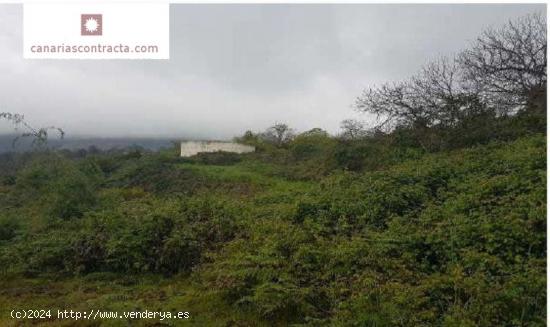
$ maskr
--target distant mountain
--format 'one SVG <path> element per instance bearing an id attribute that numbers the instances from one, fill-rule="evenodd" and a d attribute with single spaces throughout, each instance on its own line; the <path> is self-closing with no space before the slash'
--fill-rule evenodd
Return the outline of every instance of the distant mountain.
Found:
<path id="1" fill-rule="evenodd" d="M 58 149 L 65 149 L 72 150 L 87 149 L 93 146 L 101 150 L 122 149 L 134 147 L 138 147 L 153 151 L 171 147 L 176 139 L 162 138 L 124 138 L 120 137 L 116 138 L 84 137 L 68 137 L 64 139 L 53 138 L 48 141 L 48 147 Z M 0 136 L 0 153 L 11 152 L 24 152 L 33 149 L 31 145 L 32 141 L 30 138 L 20 138 L 16 143 L 14 148 L 13 141 L 18 135 L 4 134 Z"/>

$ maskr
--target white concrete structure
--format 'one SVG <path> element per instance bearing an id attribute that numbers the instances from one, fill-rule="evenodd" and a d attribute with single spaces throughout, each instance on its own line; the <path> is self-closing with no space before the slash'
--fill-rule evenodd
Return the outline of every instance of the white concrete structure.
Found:
<path id="1" fill-rule="evenodd" d="M 236 153 L 249 153 L 255 151 L 255 147 L 232 142 L 208 141 L 185 141 L 181 143 L 181 157 L 189 157 L 201 153 L 217 152 L 220 151 Z"/>

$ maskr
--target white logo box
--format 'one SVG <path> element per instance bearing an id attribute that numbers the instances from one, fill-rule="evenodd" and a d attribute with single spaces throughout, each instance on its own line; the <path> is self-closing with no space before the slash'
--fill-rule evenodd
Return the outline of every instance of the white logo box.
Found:
<path id="1" fill-rule="evenodd" d="M 33 59 L 169 59 L 169 3 L 23 3 L 23 22 L 23 52 L 24 58 Z M 101 35 L 82 35 L 81 26 L 81 16 L 90 15 L 101 15 Z"/>

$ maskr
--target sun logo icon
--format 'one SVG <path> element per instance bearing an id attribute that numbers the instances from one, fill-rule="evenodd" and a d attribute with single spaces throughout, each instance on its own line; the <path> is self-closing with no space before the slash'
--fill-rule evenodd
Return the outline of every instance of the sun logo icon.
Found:
<path id="1" fill-rule="evenodd" d="M 102 14 L 81 14 L 81 35 L 87 36 L 90 35 L 102 35 Z"/>
<path id="2" fill-rule="evenodd" d="M 96 19 L 90 18 L 86 20 L 85 26 L 87 31 L 91 33 L 92 33 L 96 32 L 99 26 L 99 24 Z"/>

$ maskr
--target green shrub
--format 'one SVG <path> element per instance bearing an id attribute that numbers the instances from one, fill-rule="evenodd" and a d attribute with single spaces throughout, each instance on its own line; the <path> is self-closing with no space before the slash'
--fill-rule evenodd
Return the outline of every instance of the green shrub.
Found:
<path id="1" fill-rule="evenodd" d="M 14 217 L 5 216 L 1 214 L 0 215 L 0 242 L 4 241 L 8 241 L 12 239 L 16 236 L 18 232 L 21 228 L 21 225 L 19 221 Z"/>

